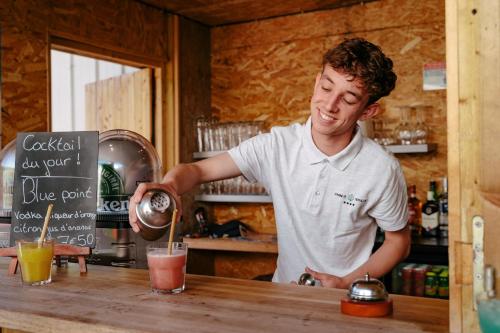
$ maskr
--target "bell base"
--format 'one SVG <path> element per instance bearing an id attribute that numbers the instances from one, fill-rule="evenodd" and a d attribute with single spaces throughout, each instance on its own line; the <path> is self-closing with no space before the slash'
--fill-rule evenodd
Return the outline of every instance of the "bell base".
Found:
<path id="1" fill-rule="evenodd" d="M 381 317 L 386 316 L 392 314 L 393 310 L 393 301 L 390 299 L 382 301 L 377 301 L 373 302 L 352 300 L 347 298 L 341 298 L 341 313 L 348 315 L 362 317 Z"/>

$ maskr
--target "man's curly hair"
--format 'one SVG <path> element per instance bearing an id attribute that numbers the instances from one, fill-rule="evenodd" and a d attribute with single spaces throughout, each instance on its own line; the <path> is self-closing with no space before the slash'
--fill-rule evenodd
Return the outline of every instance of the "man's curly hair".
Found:
<path id="1" fill-rule="evenodd" d="M 393 63 L 391 59 L 385 56 L 379 47 L 361 38 L 354 38 L 345 40 L 337 46 L 327 51 L 323 58 L 323 66 L 328 65 L 334 69 L 343 73 L 350 75 L 355 79 L 360 79 L 363 83 L 365 88 L 369 95 L 368 105 L 372 104 L 382 97 L 387 96 L 394 89 L 397 77 L 393 70 Z"/>

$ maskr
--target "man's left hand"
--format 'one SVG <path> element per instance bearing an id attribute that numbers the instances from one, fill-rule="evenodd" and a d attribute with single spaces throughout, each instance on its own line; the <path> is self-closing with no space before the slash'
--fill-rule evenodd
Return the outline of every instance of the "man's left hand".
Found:
<path id="1" fill-rule="evenodd" d="M 349 284 L 341 277 L 325 273 L 316 272 L 308 267 L 306 267 L 305 270 L 308 273 L 316 280 L 320 281 L 323 287 L 335 288 L 346 289 L 349 287 Z"/>

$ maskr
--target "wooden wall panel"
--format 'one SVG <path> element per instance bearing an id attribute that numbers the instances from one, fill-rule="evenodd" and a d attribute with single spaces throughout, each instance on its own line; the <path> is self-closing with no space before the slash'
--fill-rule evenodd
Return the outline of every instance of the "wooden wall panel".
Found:
<path id="1" fill-rule="evenodd" d="M 3 1 L 0 10 L 0 23 L 2 27 L 1 49 L 2 55 L 2 82 L 1 86 L 2 92 L 2 124 L 2 145 L 4 146 L 14 139 L 18 131 L 42 131 L 47 129 L 47 103 L 48 91 L 47 87 L 48 77 L 47 67 L 48 57 L 47 38 L 44 21 L 48 11 L 42 7 L 47 1 L 27 1 L 19 1 L 15 3 L 11 1 Z M 38 5 L 43 4 L 39 11 L 33 11 L 29 14 L 27 9 Z"/>
<path id="2" fill-rule="evenodd" d="M 85 130 L 96 130 L 100 132 L 113 129 L 124 129 L 136 132 L 150 141 L 152 140 L 152 99 L 153 95 L 151 90 L 152 86 L 152 69 L 144 69 L 133 73 L 125 74 L 85 85 L 85 95 L 86 123 Z"/>
<path id="3" fill-rule="evenodd" d="M 226 252 L 218 251 L 214 261 L 214 275 L 217 276 L 248 279 L 254 279 L 260 276 L 273 274 L 276 268 L 276 254 L 259 254 L 236 252 Z"/>
<path id="4" fill-rule="evenodd" d="M 116 0 L 110 1 L 88 0 L 5 0 L 0 2 L 0 23 L 2 27 L 2 65 L 2 142 L 3 146 L 15 138 L 16 133 L 22 131 L 49 131 L 49 56 L 50 38 L 54 36 L 60 38 L 110 51 L 123 55 L 136 59 L 142 59 L 161 64 L 167 62 L 167 16 L 163 11 L 133 0 Z"/>
<path id="5" fill-rule="evenodd" d="M 391 95 L 382 100 L 382 107 L 386 110 L 381 116 L 393 130 L 397 125 L 400 117 L 395 106 L 419 103 L 430 105 L 425 118 L 431 130 L 430 141 L 438 143 L 438 151 L 432 154 L 418 155 L 398 155 L 404 170 L 408 184 L 416 183 L 419 199 L 425 200 L 429 180 L 446 175 L 447 161 L 446 118 L 446 91 L 423 91 L 423 65 L 430 62 L 445 61 L 444 2 L 440 0 L 419 1 L 403 0 L 383 0 L 351 7 L 289 16 L 249 23 L 212 28 L 212 112 L 223 121 L 265 119 L 268 126 L 305 121 L 310 114 L 309 103 L 316 73 L 321 70 L 321 57 L 325 51 L 347 37 L 359 36 L 378 44 L 393 61 L 396 72 L 399 77 L 396 88 Z M 221 208 L 219 215 L 224 216 Z"/>
<path id="6" fill-rule="evenodd" d="M 248 46 L 253 47 L 260 44 L 270 44 L 303 39 L 322 39 L 328 36 L 367 32 L 382 29 L 394 29 L 394 31 L 411 26 L 425 25 L 431 22 L 444 20 L 444 2 L 436 0 L 419 1 L 403 0 L 382 0 L 364 4 L 330 10 L 319 11 L 303 14 L 287 16 L 241 24 L 223 26 L 212 29 L 212 48 L 214 53 L 226 49 L 230 49 Z M 331 46 L 324 44 L 323 49 Z"/>
<path id="7" fill-rule="evenodd" d="M 165 32 L 166 18 L 162 11 L 133 0 L 90 1 L 84 0 L 51 0 L 50 23 L 49 28 L 50 34 L 100 47 L 105 46 L 117 51 L 159 59 L 165 59 L 167 52 L 166 33 L 162 38 L 162 32 Z"/>
<path id="8" fill-rule="evenodd" d="M 273 208 L 271 204 L 220 204 L 215 211 L 216 220 L 220 223 L 224 223 L 233 220 L 237 219 L 244 223 L 250 229 L 255 232 L 267 234 L 276 234 L 276 228 Z"/>

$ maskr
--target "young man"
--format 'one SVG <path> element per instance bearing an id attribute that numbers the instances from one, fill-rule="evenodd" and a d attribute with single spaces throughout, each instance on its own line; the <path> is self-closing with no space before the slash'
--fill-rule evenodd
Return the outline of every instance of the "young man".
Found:
<path id="1" fill-rule="evenodd" d="M 306 124 L 272 128 L 271 132 L 250 139 L 226 153 L 194 163 L 178 165 L 166 174 L 161 185 L 166 190 L 181 195 L 201 183 L 244 175 L 248 180 L 261 182 L 272 197 L 277 227 L 279 253 L 273 282 L 294 282 L 306 270 L 325 287 L 348 288 L 353 281 L 368 272 L 375 277 L 383 276 L 408 254 L 410 241 L 407 219 L 407 198 L 405 180 L 397 160 L 372 141 L 362 135 L 356 121 L 370 119 L 379 113 L 378 99 L 388 95 L 395 86 L 396 76 L 392 69 L 392 61 L 376 46 L 362 39 L 346 40 L 325 54 L 321 73 L 317 73 L 311 104 L 311 115 Z M 130 223 L 135 231 L 139 231 L 134 209 L 146 190 L 155 184 L 141 184 L 130 201 Z M 378 224 L 385 232 L 385 242 L 375 253 L 371 253 Z"/>

